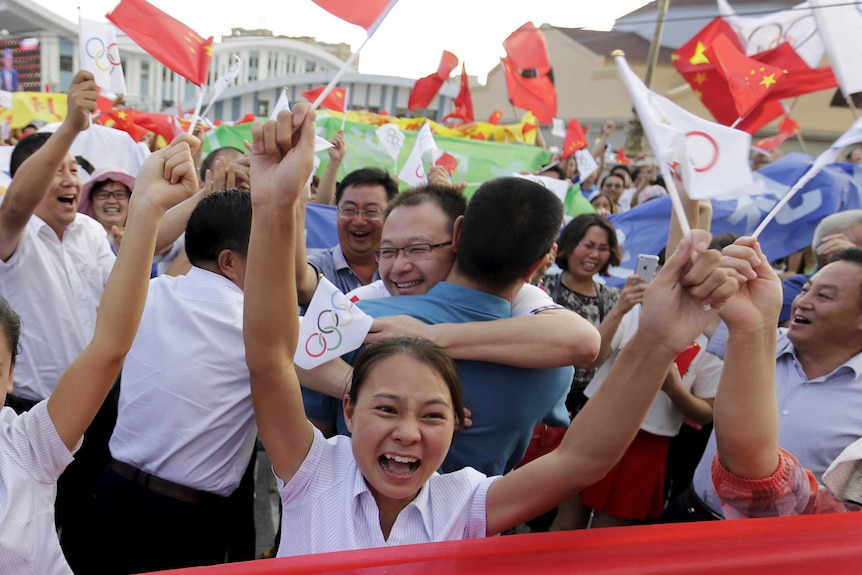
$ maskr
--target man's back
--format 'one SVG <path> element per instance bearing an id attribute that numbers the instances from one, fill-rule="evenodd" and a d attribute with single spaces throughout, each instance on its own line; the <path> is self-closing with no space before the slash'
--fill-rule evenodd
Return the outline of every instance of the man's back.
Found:
<path id="1" fill-rule="evenodd" d="M 187 276 L 161 277 L 152 280 L 140 329 L 123 368 L 117 423 L 110 445 L 113 457 L 153 475 L 203 491 L 228 495 L 236 488 L 251 456 L 255 431 L 242 334 L 243 291 L 224 276 L 193 267 Z"/>
<path id="2" fill-rule="evenodd" d="M 571 383 L 572 368 L 526 369 L 484 362 L 457 360 L 457 364 L 464 391 L 465 402 L 472 412 L 473 426 L 462 430 L 456 435 L 442 469 L 448 472 L 471 466 L 488 475 L 499 475 L 511 470 L 521 459 L 531 438 L 533 428 L 542 421 L 561 426 L 569 424 L 564 402 Z M 487 321 L 510 317 L 510 303 L 506 300 L 474 289 L 442 281 L 424 295 L 361 301 L 358 306 L 374 317 L 407 314 L 430 324 Z"/>

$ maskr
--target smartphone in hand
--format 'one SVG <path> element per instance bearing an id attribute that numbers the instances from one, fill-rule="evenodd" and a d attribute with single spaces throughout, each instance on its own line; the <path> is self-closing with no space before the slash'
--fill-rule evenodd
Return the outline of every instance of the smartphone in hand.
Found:
<path id="1" fill-rule="evenodd" d="M 643 283 L 649 284 L 655 276 L 658 269 L 659 259 L 657 255 L 643 254 L 639 254 L 635 270 L 635 274 L 639 276 L 643 279 Z"/>

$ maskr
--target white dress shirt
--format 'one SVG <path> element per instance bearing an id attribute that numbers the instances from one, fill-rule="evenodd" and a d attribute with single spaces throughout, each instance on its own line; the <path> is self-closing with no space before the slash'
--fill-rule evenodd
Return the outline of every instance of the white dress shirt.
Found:
<path id="1" fill-rule="evenodd" d="M 92 218 L 78 213 L 73 223 L 67 228 L 61 241 L 50 227 L 37 216 L 31 216 L 14 253 L 6 262 L 0 261 L 0 292 L 22 319 L 21 351 L 15 366 L 13 394 L 26 399 L 40 400 L 48 397 L 69 364 L 82 352 L 93 336 L 99 302 L 115 259 L 105 238 L 104 228 Z"/>
<path id="2" fill-rule="evenodd" d="M 388 539 L 384 539 L 380 524 L 379 509 L 354 458 L 351 438 L 341 435 L 326 440 L 320 431 L 315 429 L 312 447 L 296 474 L 287 484 L 276 477 L 283 505 L 281 544 L 278 553 L 278 557 L 390 546 L 485 537 L 487 528 L 486 499 L 488 489 L 499 476 L 489 477 L 469 467 L 453 473 L 439 474 L 435 472 L 422 488 L 416 498 L 399 513 Z"/>
<path id="3" fill-rule="evenodd" d="M 43 401 L 29 411 L 19 416 L 9 407 L 0 409 L 0 573 L 7 574 L 72 575 L 61 550 L 54 522 L 54 505 L 57 479 L 74 458 L 59 436 L 47 410 L 47 403 Z"/>
<path id="4" fill-rule="evenodd" d="M 223 276 L 193 266 L 186 276 L 159 276 L 151 281 L 140 327 L 123 367 L 117 421 L 109 446 L 114 458 L 161 478 L 195 489 L 226 496 L 236 489 L 251 457 L 256 435 L 242 330 L 243 292 L 237 285 Z"/>

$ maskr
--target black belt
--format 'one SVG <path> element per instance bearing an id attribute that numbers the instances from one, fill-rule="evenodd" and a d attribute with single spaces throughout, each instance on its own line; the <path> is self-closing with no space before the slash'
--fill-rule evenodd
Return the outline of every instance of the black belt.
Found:
<path id="1" fill-rule="evenodd" d="M 155 493 L 190 504 L 198 504 L 207 499 L 212 500 L 225 500 L 226 498 L 210 493 L 198 490 L 166 480 L 140 470 L 126 463 L 114 459 L 108 466 L 110 470 L 125 479 Z"/>

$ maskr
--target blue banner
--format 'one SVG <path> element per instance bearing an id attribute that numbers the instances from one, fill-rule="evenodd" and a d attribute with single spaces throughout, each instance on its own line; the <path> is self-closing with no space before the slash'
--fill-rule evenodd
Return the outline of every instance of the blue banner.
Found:
<path id="1" fill-rule="evenodd" d="M 862 166 L 846 163 L 836 163 L 828 166 L 817 175 L 785 205 L 760 236 L 761 245 L 771 262 L 810 245 L 815 228 L 824 217 L 837 212 L 862 207 Z M 769 212 L 791 187 L 813 164 L 814 159 L 806 154 L 792 153 L 766 166 L 755 174 L 755 178 L 763 182 L 766 194 L 726 200 L 712 200 L 713 215 L 711 232 L 715 235 L 726 233 L 750 235 Z M 609 219 L 615 225 L 624 250 L 621 267 L 612 270 L 614 276 L 608 279 L 607 284 L 620 286 L 633 269 L 639 253 L 656 254 L 666 245 L 672 203 L 667 196 L 646 203 L 627 212 L 611 215 Z"/>

